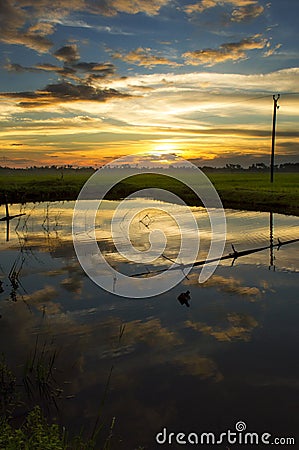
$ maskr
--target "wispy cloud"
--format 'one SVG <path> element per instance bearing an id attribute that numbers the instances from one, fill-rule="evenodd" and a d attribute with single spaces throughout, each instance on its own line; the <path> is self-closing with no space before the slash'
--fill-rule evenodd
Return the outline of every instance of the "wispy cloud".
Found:
<path id="1" fill-rule="evenodd" d="M 273 47 L 272 48 L 270 42 L 269 45 L 267 45 L 268 50 L 264 52 L 264 55 L 262 56 L 267 57 L 271 56 L 278 53 L 277 52 L 277 51 L 280 47 L 281 49 L 282 44 L 278 44 Z"/>
<path id="2" fill-rule="evenodd" d="M 153 67 L 159 65 L 168 65 L 174 67 L 181 65 L 159 54 L 153 54 L 151 48 L 142 48 L 140 47 L 127 53 L 115 52 L 113 55 L 114 58 L 118 58 L 126 62 L 135 64 L 139 66 L 149 67 Z"/>
<path id="3" fill-rule="evenodd" d="M 34 72 L 39 71 L 39 69 L 35 67 L 27 66 L 23 66 L 17 63 L 13 63 L 9 62 L 3 67 L 7 70 L 11 72 L 16 72 L 20 73 L 29 72 Z"/>
<path id="4" fill-rule="evenodd" d="M 243 22 L 251 20 L 256 18 L 260 16 L 264 11 L 264 7 L 260 5 L 256 4 L 248 4 L 250 5 L 243 6 L 233 10 L 233 11 L 231 15 L 231 21 L 234 22 Z"/>
<path id="5" fill-rule="evenodd" d="M 76 164 L 86 164 L 80 156 L 84 147 L 85 160 L 100 161 L 104 156 L 123 155 L 129 148 L 132 153 L 146 149 L 154 150 L 159 140 L 166 138 L 174 152 L 182 150 L 187 158 L 202 158 L 199 164 L 208 159 L 221 166 L 238 161 L 245 166 L 263 157 L 261 161 L 268 162 L 269 145 L 271 133 L 272 92 L 281 92 L 280 114 L 277 144 L 277 162 L 283 162 L 283 157 L 293 161 L 299 141 L 297 127 L 298 97 L 294 96 L 287 97 L 282 92 L 297 92 L 299 67 L 270 73 L 254 74 L 240 74 L 197 71 L 178 74 L 170 72 L 142 75 L 136 74 L 126 78 L 109 78 L 109 86 L 113 91 L 80 88 L 84 83 L 57 84 L 37 91 L 8 93 L 2 97 L 1 147 L 3 156 L 27 158 L 30 151 L 30 157 L 47 163 L 50 159 L 44 153 L 50 150 L 52 156 L 58 155 L 62 164 L 66 160 Z M 236 284 L 225 288 L 241 294 L 243 287 Z M 72 156 L 61 155 L 62 148 L 72 151 Z M 21 147 L 11 147 L 16 142 L 27 144 Z M 25 111 L 22 118 L 20 105 Z M 44 111 L 43 116 L 39 115 L 39 111 Z M 40 152 L 36 157 L 35 150 Z M 50 116 L 55 111 L 55 117 Z"/>
<path id="6" fill-rule="evenodd" d="M 82 20 L 75 20 L 67 18 L 57 19 L 59 18 L 55 18 L 46 20 L 50 23 L 56 24 L 67 27 L 82 28 L 91 29 L 96 31 L 101 32 L 107 33 L 113 35 L 120 35 L 129 36 L 134 34 L 135 33 L 125 31 L 119 28 L 111 26 L 104 26 L 95 24 L 87 23 L 86 21 Z"/>
<path id="7" fill-rule="evenodd" d="M 96 15 L 100 14 L 104 16 L 114 16 L 120 13 L 134 14 L 142 13 L 151 16 L 157 15 L 162 7 L 168 4 L 169 0 L 152 0 L 151 2 L 144 0 L 108 0 L 97 2 L 90 0 L 56 0 L 49 1 L 47 0 L 20 0 L 18 3 L 13 0 L 2 0 L 0 3 L 0 23 L 1 33 L 0 40 L 8 44 L 15 44 L 25 46 L 34 50 L 40 53 L 45 53 L 49 51 L 54 43 L 47 37 L 55 32 L 55 22 L 67 25 L 67 18 L 74 12 L 85 12 Z M 126 34 L 110 27 L 98 27 L 98 30 L 105 31 L 111 34 Z M 72 26 L 90 27 L 84 21 L 80 22 L 75 22 L 71 25 L 71 20 L 68 25 Z"/>
<path id="8" fill-rule="evenodd" d="M 219 96 L 219 88 L 226 95 L 223 91 L 229 90 L 230 101 L 239 100 L 243 100 L 242 94 L 255 95 L 257 91 L 272 94 L 279 88 L 280 92 L 296 92 L 298 87 L 299 66 L 266 73 L 258 73 L 246 74 L 194 71 L 190 73 L 177 74 L 173 72 L 159 73 L 140 75 L 140 74 L 122 79 L 116 79 L 111 82 L 111 87 L 118 89 L 122 89 L 137 84 L 147 88 L 154 88 L 154 93 L 164 93 L 165 102 L 172 95 L 182 94 L 182 98 L 190 100 L 189 95 L 191 95 L 195 102 L 198 102 L 198 98 L 194 96 L 196 92 L 208 92 L 210 97 L 209 101 L 213 103 L 212 98 L 214 92 L 215 98 Z M 201 98 L 201 102 L 205 99 Z"/>

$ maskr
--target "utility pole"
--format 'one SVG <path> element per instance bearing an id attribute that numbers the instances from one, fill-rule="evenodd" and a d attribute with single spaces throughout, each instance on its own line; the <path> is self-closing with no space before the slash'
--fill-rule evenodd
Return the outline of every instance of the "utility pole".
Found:
<path id="1" fill-rule="evenodd" d="M 273 95 L 274 108 L 273 112 L 273 116 L 272 135 L 272 142 L 271 161 L 271 174 L 270 179 L 271 183 L 273 183 L 274 175 L 274 159 L 275 143 L 276 123 L 276 113 L 278 108 L 279 110 L 279 105 L 277 104 L 280 97 L 280 94 L 278 94 L 276 98 L 276 95 Z"/>

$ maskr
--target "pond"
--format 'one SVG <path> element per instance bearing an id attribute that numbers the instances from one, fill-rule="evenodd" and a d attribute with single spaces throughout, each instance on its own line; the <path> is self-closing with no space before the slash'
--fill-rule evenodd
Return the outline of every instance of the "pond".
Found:
<path id="1" fill-rule="evenodd" d="M 24 375 L 24 365 L 33 354 L 56 355 L 47 399 L 33 387 L 28 404 L 19 406 L 20 416 L 34 401 L 48 403 L 48 415 L 73 432 L 91 433 L 100 410 L 103 423 L 102 440 L 106 437 L 113 419 L 113 449 L 131 449 L 181 448 L 182 444 L 172 441 L 171 445 L 157 442 L 156 435 L 166 428 L 163 433 L 220 433 L 235 429 L 236 423 L 243 421 L 250 432 L 271 434 L 271 439 L 293 437 L 298 439 L 299 421 L 298 409 L 299 379 L 298 347 L 299 337 L 298 256 L 299 242 L 250 254 L 236 259 L 232 265 L 232 259 L 222 260 L 214 273 L 204 284 L 198 283 L 199 268 L 195 268 L 176 286 L 167 292 L 148 298 L 124 298 L 104 290 L 91 281 L 80 266 L 73 247 L 72 234 L 73 201 L 10 206 L 10 214 L 26 213 L 11 221 L 8 237 L 5 222 L 0 222 L 0 342 L 7 361 L 21 379 Z M 285 241 L 299 238 L 299 222 L 297 217 L 266 213 L 226 210 L 227 237 L 224 255 L 232 252 L 231 243 L 237 251 L 266 246 L 271 242 Z M 180 242 L 177 227 L 170 216 L 152 208 L 152 204 L 142 198 L 143 216 L 136 216 L 132 231 L 132 244 L 142 250 L 147 248 L 150 229 L 158 225 L 167 235 L 166 257 L 174 259 Z M 119 202 L 105 201 L 97 223 L 96 236 L 102 251 L 111 265 L 130 275 L 140 272 L 139 264 L 127 264 L 113 244 L 107 223 Z M 209 234 L 206 229 L 207 216 L 202 208 L 191 208 L 201 231 L 199 259 L 205 258 L 209 245 Z M 160 258 L 147 268 L 150 273 L 169 264 L 167 258 Z M 179 302 L 178 295 L 189 290 L 191 298 L 189 308 Z M 140 208 L 141 200 L 132 199 L 132 208 Z M 53 395 L 58 408 L 50 404 Z M 229 444 L 221 443 L 217 447 L 225 449 Z M 179 206 L 171 205 L 179 215 Z"/>

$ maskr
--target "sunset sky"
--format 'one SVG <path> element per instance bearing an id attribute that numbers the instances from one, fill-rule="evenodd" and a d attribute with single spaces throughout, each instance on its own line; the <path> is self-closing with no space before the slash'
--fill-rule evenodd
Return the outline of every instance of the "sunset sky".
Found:
<path id="1" fill-rule="evenodd" d="M 180 155 L 196 163 L 220 166 L 230 163 L 239 163 L 245 166 L 258 161 L 268 163 L 271 146 L 273 94 L 280 93 L 276 153 L 276 163 L 299 161 L 299 132 L 298 127 L 299 97 L 298 28 L 299 0 L 200 0 L 39 0 L 0 0 L 1 93 L 0 165 L 18 167 L 55 164 L 100 165 L 117 157 L 142 151 L 152 152 L 156 155 L 168 153 Z"/>

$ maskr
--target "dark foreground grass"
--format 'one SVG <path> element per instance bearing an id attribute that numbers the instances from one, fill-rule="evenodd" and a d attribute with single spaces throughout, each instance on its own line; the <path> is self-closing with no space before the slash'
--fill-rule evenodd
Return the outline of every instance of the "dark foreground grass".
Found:
<path id="1" fill-rule="evenodd" d="M 227 208 L 263 211 L 270 211 L 287 214 L 299 215 L 299 173 L 276 173 L 274 183 L 269 183 L 269 173 L 248 172 L 216 172 L 206 173 L 218 192 L 223 204 Z M 10 203 L 36 201 L 72 200 L 76 199 L 82 187 L 93 172 L 93 169 L 79 170 L 68 170 L 62 171 L 53 169 L 45 170 L 34 169 L 25 171 L 7 170 L 1 169 L 0 174 L 0 203 L 4 204 L 6 200 Z M 193 192 L 181 183 L 176 180 L 165 175 L 149 174 L 143 174 L 130 177 L 118 184 L 106 197 L 110 199 L 121 199 L 141 188 L 158 188 L 170 190 L 184 200 L 187 204 L 196 206 L 202 204 Z M 190 178 L 190 184 L 194 186 L 198 183 L 195 172 Z"/>

